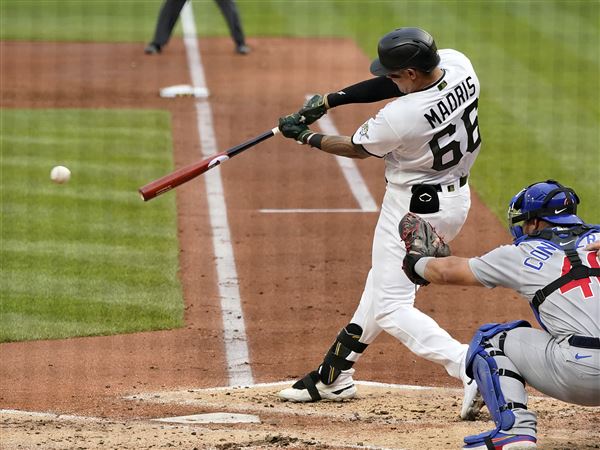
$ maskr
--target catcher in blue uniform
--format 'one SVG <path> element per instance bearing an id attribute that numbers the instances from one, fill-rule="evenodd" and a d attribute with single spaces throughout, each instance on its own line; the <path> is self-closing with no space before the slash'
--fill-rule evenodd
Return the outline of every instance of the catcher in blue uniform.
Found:
<path id="1" fill-rule="evenodd" d="M 475 379 L 496 426 L 492 431 L 465 438 L 465 449 L 511 450 L 536 447 L 537 415 L 527 407 L 526 382 L 539 391 L 562 401 L 589 406 L 600 406 L 600 261 L 598 251 L 600 240 L 600 226 L 586 224 L 577 214 L 578 197 L 574 191 L 553 180 L 533 184 L 522 190 L 511 200 L 508 213 L 509 226 L 515 243 L 499 247 L 482 256 L 473 258 L 439 257 L 450 253 L 446 245 L 427 222 L 412 213 L 401 220 L 400 232 L 407 248 L 403 269 L 415 283 L 455 284 L 492 287 L 503 286 L 516 290 L 529 302 L 542 329 L 533 329 L 527 321 L 519 320 L 503 324 L 493 323 L 484 325 L 475 333 L 467 355 L 467 374 Z"/>

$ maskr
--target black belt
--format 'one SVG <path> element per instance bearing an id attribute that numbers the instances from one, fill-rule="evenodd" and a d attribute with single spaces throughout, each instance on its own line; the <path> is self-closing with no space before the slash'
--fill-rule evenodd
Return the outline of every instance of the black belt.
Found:
<path id="1" fill-rule="evenodd" d="M 580 336 L 574 335 L 569 338 L 568 341 L 571 346 L 583 348 L 594 349 L 600 349 L 600 338 L 594 337 Z"/>
<path id="2" fill-rule="evenodd" d="M 466 176 L 460 177 L 459 182 L 459 186 L 462 187 L 467 184 L 468 179 L 468 175 L 464 175 Z M 440 184 L 436 184 L 438 185 L 433 185 L 433 186 L 438 192 L 442 192 L 442 185 Z M 450 192 L 452 192 L 452 189 L 449 189 Z"/>

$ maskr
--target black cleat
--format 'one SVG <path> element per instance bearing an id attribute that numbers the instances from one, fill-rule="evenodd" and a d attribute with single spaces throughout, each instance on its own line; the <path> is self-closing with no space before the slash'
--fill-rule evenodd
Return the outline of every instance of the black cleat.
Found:
<path id="1" fill-rule="evenodd" d="M 161 53 L 161 46 L 157 44 L 153 43 L 151 43 L 147 45 L 144 50 L 145 54 L 157 54 Z"/>
<path id="2" fill-rule="evenodd" d="M 250 47 L 245 44 L 241 44 L 236 46 L 236 53 L 243 55 L 245 55 L 249 54 L 251 50 Z"/>

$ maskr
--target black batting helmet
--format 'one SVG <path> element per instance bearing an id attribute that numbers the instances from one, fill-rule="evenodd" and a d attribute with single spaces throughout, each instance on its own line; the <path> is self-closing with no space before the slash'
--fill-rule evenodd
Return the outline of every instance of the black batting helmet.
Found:
<path id="1" fill-rule="evenodd" d="M 379 58 L 373 61 L 370 67 L 371 74 L 378 76 L 384 76 L 396 71 L 408 68 L 415 68 L 424 72 L 430 72 L 439 64 L 440 60 L 435 42 L 432 36 L 425 31 L 419 28 L 412 28 L 408 27 L 394 30 L 381 38 L 378 45 L 378 54 Z"/>

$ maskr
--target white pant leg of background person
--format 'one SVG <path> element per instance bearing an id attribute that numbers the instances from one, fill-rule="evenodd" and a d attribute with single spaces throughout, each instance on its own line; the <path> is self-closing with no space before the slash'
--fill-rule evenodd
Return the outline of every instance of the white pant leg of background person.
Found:
<path id="1" fill-rule="evenodd" d="M 405 247 L 399 236 L 398 225 L 402 216 L 408 211 L 410 202 L 410 187 L 399 187 L 395 185 L 388 185 L 384 199 L 380 216 L 375 232 L 372 255 L 372 267 L 360 304 L 351 321 L 361 326 L 364 331 L 359 341 L 367 344 L 371 343 L 383 329 L 408 347 L 413 353 L 430 361 L 443 365 L 452 377 L 464 379 L 464 362 L 467 346 L 454 339 L 430 317 L 414 307 L 416 289 L 414 284 L 407 278 L 401 269 L 405 253 Z M 470 204 L 470 191 L 467 184 L 451 193 L 447 192 L 440 192 L 440 212 L 424 215 L 447 241 L 452 240 L 459 232 L 466 219 Z M 351 356 L 354 362 L 358 359 L 359 354 Z"/>

